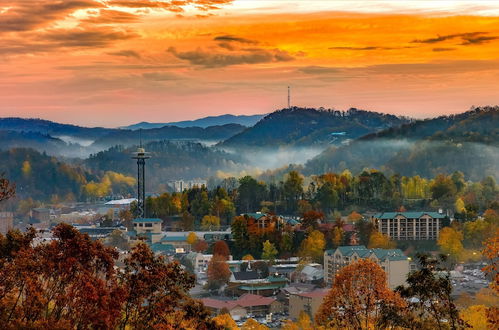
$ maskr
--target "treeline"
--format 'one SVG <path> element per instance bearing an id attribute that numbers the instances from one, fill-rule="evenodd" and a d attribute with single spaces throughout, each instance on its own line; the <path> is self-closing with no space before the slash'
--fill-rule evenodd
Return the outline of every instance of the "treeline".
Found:
<path id="1" fill-rule="evenodd" d="M 382 172 L 375 170 L 366 170 L 356 175 L 347 170 L 340 173 L 327 173 L 316 176 L 306 177 L 294 170 L 285 175 L 279 182 L 267 182 L 258 180 L 251 176 L 245 176 L 239 179 L 232 177 L 211 184 L 216 185 L 212 190 L 205 187 L 195 187 L 181 193 L 163 194 L 159 197 L 148 198 L 148 215 L 162 216 L 173 215 L 188 212 L 199 220 L 205 215 L 219 215 L 225 220 L 230 220 L 231 215 L 258 211 L 284 215 L 300 215 L 311 210 L 320 211 L 327 215 L 332 214 L 335 210 L 348 213 L 352 211 L 394 211 L 402 207 L 406 209 L 431 210 L 442 209 L 456 215 L 458 219 L 468 220 L 472 219 L 485 209 L 499 209 L 499 189 L 493 177 L 488 177 L 479 182 L 467 181 L 462 173 L 456 172 L 451 175 L 438 175 L 431 180 L 415 176 L 410 177 L 397 175 L 387 176 Z"/>

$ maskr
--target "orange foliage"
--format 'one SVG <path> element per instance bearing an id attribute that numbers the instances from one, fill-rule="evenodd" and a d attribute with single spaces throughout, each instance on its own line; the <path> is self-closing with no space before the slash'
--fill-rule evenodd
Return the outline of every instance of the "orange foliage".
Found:
<path id="1" fill-rule="evenodd" d="M 396 310 L 400 310 L 405 307 L 405 303 L 399 294 L 389 289 L 386 282 L 386 274 L 381 267 L 372 261 L 364 258 L 341 269 L 335 278 L 333 286 L 324 301 L 315 317 L 317 323 L 328 328 L 367 329 L 378 326 L 382 323 L 381 316 L 382 308 L 390 308 Z"/>

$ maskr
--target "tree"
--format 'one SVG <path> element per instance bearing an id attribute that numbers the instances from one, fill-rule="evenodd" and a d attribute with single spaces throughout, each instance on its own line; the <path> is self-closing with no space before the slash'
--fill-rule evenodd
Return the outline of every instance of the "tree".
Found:
<path id="1" fill-rule="evenodd" d="M 229 313 L 223 313 L 213 318 L 213 321 L 219 326 L 226 330 L 239 330 L 239 328 Z"/>
<path id="2" fill-rule="evenodd" d="M 287 212 L 295 212 L 297 208 L 298 204 L 297 205 L 298 201 L 303 194 L 303 178 L 300 173 L 296 171 L 292 171 L 288 173 L 288 174 L 283 186 L 284 190 L 283 192 L 287 203 Z"/>
<path id="3" fill-rule="evenodd" d="M 301 311 L 297 322 L 292 322 L 291 320 L 287 320 L 282 328 L 284 330 L 312 330 L 316 329 L 313 324 L 313 323 L 310 318 L 310 317 L 305 311 Z"/>
<path id="4" fill-rule="evenodd" d="M 210 230 L 208 231 L 215 230 L 219 230 L 220 228 L 220 218 L 216 216 L 210 215 L 206 215 L 202 218 L 201 222 L 201 226 L 202 230 Z"/>
<path id="5" fill-rule="evenodd" d="M 479 330 L 485 330 L 490 329 L 487 323 L 487 307 L 483 305 L 474 305 L 465 309 L 460 312 L 460 316 L 463 320 L 465 322 L 471 326 L 471 328 Z"/>
<path id="6" fill-rule="evenodd" d="M 362 215 L 355 211 L 352 211 L 348 216 L 348 220 L 355 223 L 356 222 L 362 219 L 363 217 Z"/>
<path id="7" fill-rule="evenodd" d="M 275 258 L 278 254 L 278 250 L 276 249 L 275 245 L 268 240 L 266 240 L 263 244 L 263 246 L 262 259 L 267 260 L 272 263 L 275 259 Z"/>
<path id="8" fill-rule="evenodd" d="M 319 221 L 323 221 L 324 219 L 324 214 L 321 212 L 319 212 L 311 210 L 303 214 L 301 224 L 301 228 L 305 230 L 308 228 L 316 229 L 318 225 Z"/>
<path id="9" fill-rule="evenodd" d="M 11 183 L 10 182 L 7 178 L 4 178 L 3 174 L 0 174 L 0 202 L 8 199 L 14 196 L 15 194 L 15 185 Z"/>
<path id="10" fill-rule="evenodd" d="M 367 246 L 369 243 L 370 238 L 372 234 L 372 233 L 376 231 L 376 229 L 373 224 L 373 223 L 367 220 L 361 219 L 355 223 L 355 226 L 356 230 L 359 234 L 360 243 L 363 245 Z"/>
<path id="11" fill-rule="evenodd" d="M 186 242 L 192 246 L 193 245 L 198 241 L 198 237 L 197 236 L 194 232 L 190 232 L 187 236 L 186 238 Z"/>
<path id="12" fill-rule="evenodd" d="M 268 330 L 269 328 L 259 323 L 253 319 L 251 318 L 250 318 L 242 325 L 241 330 Z"/>
<path id="13" fill-rule="evenodd" d="M 194 286 L 194 278 L 182 270 L 177 262 L 166 262 L 163 257 L 156 257 L 145 243 L 138 243 L 124 261 L 125 267 L 117 274 L 113 261 L 119 256 L 115 249 L 103 246 L 101 242 L 92 240 L 69 225 L 61 224 L 52 229 L 55 239 L 47 243 L 32 244 L 37 232 L 33 228 L 23 234 L 17 231 L 10 231 L 6 236 L 0 235 L 0 322 L 5 328 L 62 329 L 169 328 L 195 328 L 204 329 L 217 328 L 202 305 L 188 296 L 187 291 Z"/>
<path id="14" fill-rule="evenodd" d="M 395 248 L 396 244 L 386 235 L 377 231 L 373 231 L 370 237 L 368 245 L 368 248 L 374 248 L 391 249 Z"/>
<path id="15" fill-rule="evenodd" d="M 310 234 L 304 241 L 303 239 L 301 246 L 299 254 L 301 258 L 309 259 L 315 262 L 322 263 L 323 255 L 326 243 L 325 241 L 324 234 L 317 230 L 313 230 Z"/>
<path id="16" fill-rule="evenodd" d="M 221 240 L 219 240 L 214 244 L 213 251 L 213 255 L 217 255 L 221 256 L 226 259 L 224 260 L 229 260 L 230 252 L 229 248 L 226 242 Z"/>
<path id="17" fill-rule="evenodd" d="M 194 230 L 194 224 L 195 218 L 189 212 L 185 211 L 182 214 L 182 224 L 184 231 Z"/>
<path id="18" fill-rule="evenodd" d="M 221 255 L 215 254 L 213 256 L 208 264 L 207 274 L 208 280 L 207 285 L 208 289 L 213 290 L 217 290 L 223 286 L 223 285 L 228 283 L 231 273 L 228 265 L 225 258 Z"/>
<path id="19" fill-rule="evenodd" d="M 397 325 L 414 329 L 453 329 L 458 329 L 466 324 L 460 319 L 458 311 L 451 297 L 452 289 L 449 272 L 439 265 L 445 261 L 446 256 L 442 255 L 438 258 L 431 258 L 427 255 L 419 254 L 418 256 L 419 270 L 411 272 L 408 276 L 407 281 L 407 286 L 400 286 L 395 290 L 404 298 L 409 300 L 407 311 L 403 318 L 396 318 Z"/>
<path id="20" fill-rule="evenodd" d="M 483 256 L 488 259 L 488 264 L 483 270 L 493 276 L 493 279 L 490 285 L 491 289 L 495 292 L 496 295 L 499 294 L 499 234 L 499 227 L 493 236 L 484 242 L 484 249 L 482 252 Z M 499 324 L 499 309 L 497 306 L 493 306 L 487 309 L 487 317 L 489 325 L 493 326 Z"/>
<path id="21" fill-rule="evenodd" d="M 464 249 L 462 244 L 463 236 L 462 232 L 451 227 L 445 227 L 441 229 L 437 243 L 439 245 L 442 252 L 450 257 L 455 261 L 460 257 Z"/>
<path id="22" fill-rule="evenodd" d="M 336 248 L 342 244 L 343 240 L 344 233 L 343 229 L 340 228 L 336 226 L 332 228 L 331 237 L 332 243 L 334 248 Z"/>
<path id="23" fill-rule="evenodd" d="M 198 240 L 195 244 L 193 248 L 195 252 L 202 253 L 209 249 L 208 243 L 204 240 Z"/>
<path id="24" fill-rule="evenodd" d="M 161 256 L 156 256 L 144 242 L 137 244 L 125 260 L 125 268 L 120 277 L 126 291 L 126 298 L 123 306 L 120 325 L 120 329 L 135 328 L 177 328 L 181 329 L 190 328 L 210 328 L 215 326 L 207 311 L 200 302 L 189 297 L 188 292 L 195 284 L 194 276 L 183 270 L 178 262 L 168 262 Z"/>
<path id="25" fill-rule="evenodd" d="M 250 254 L 246 254 L 246 255 L 242 257 L 242 260 L 246 261 L 250 261 L 254 260 L 254 257 Z"/>
<path id="26" fill-rule="evenodd" d="M 382 328 L 387 326 L 386 321 L 382 316 L 382 311 L 388 309 L 399 311 L 405 307 L 405 303 L 398 293 L 391 290 L 387 287 L 386 273 L 381 267 L 371 260 L 365 259 L 361 259 L 344 267 L 339 271 L 335 277 L 333 286 L 325 298 L 315 317 L 317 324 L 330 328 L 361 329 Z"/>

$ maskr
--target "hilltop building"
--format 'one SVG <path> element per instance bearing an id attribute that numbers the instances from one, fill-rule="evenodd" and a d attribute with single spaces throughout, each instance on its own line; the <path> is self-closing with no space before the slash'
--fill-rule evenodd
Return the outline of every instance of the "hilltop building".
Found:
<path id="1" fill-rule="evenodd" d="M 208 181 L 199 179 L 197 180 L 192 180 L 186 181 L 182 180 L 172 181 L 171 184 L 172 187 L 175 192 L 182 192 L 187 189 L 191 189 L 195 187 L 198 187 L 207 186 L 207 182 Z"/>
<path id="2" fill-rule="evenodd" d="M 438 212 L 387 212 L 374 214 L 370 219 L 378 231 L 386 235 L 395 240 L 437 240 L 439 236 L 439 232 L 442 227 L 442 223 L 446 215 Z"/>
<path id="3" fill-rule="evenodd" d="M 324 277 L 325 281 L 328 286 L 332 285 L 336 274 L 340 269 L 347 265 L 360 259 L 370 259 L 380 265 L 387 275 L 387 284 L 392 289 L 405 283 L 406 277 L 410 270 L 409 260 L 400 249 L 369 249 L 361 245 L 356 246 L 341 246 L 334 250 L 326 250 L 324 254 Z"/>

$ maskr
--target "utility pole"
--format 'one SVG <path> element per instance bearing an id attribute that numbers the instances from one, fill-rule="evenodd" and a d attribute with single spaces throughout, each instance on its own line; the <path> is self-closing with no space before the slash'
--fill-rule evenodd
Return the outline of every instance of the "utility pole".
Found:
<path id="1" fill-rule="evenodd" d="M 288 109 L 292 108 L 291 107 L 291 104 L 290 106 L 291 102 L 290 87 L 289 85 L 288 88 Z"/>

